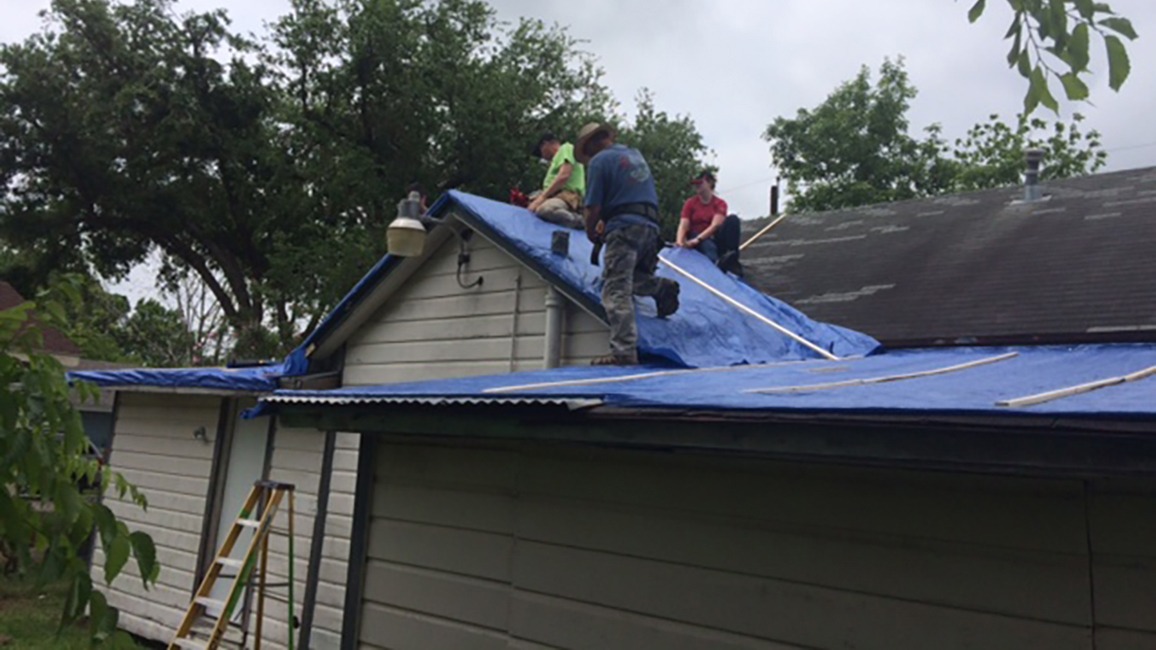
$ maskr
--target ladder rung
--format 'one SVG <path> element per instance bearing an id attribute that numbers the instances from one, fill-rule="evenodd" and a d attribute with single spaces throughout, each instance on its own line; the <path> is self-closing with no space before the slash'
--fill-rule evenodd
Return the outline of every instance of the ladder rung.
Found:
<path id="1" fill-rule="evenodd" d="M 293 485 L 265 481 L 256 483 L 239 515 L 234 521 L 228 537 L 214 561 L 214 570 L 202 580 L 198 593 L 208 593 L 218 578 L 229 578 L 233 580 L 232 591 L 236 591 L 241 575 L 246 573 L 246 564 L 254 562 L 258 548 L 267 549 L 269 534 L 287 535 L 288 529 L 272 527 L 272 518 L 281 504 L 281 500 L 288 492 L 288 506 L 291 528 L 294 511 Z M 236 623 L 232 620 L 217 620 L 214 624 L 204 620 L 214 618 L 209 610 L 215 610 L 217 616 L 225 615 L 227 602 L 206 596 L 195 596 L 187 610 L 169 647 L 187 650 L 208 650 L 210 644 L 215 650 L 223 643 L 244 645 L 244 632 L 240 632 L 241 640 L 225 638 Z M 227 546 L 230 552 L 239 540 L 248 549 L 240 560 L 221 553 Z M 243 527 L 254 531 L 251 543 L 239 539 Z M 267 585 L 262 581 L 256 585 L 263 597 Z M 236 575 L 226 575 L 222 568 L 236 569 Z M 288 562 L 293 563 L 292 543 Z M 221 625 L 220 634 L 214 634 L 217 625 Z"/>
<path id="2" fill-rule="evenodd" d="M 202 616 L 193 625 L 191 629 L 192 633 L 201 635 L 210 634 L 216 625 L 218 619 L 206 616 Z M 240 629 L 240 622 L 228 621 L 224 630 L 226 633 L 232 630 Z"/>
<path id="3" fill-rule="evenodd" d="M 245 563 L 241 560 L 225 557 L 217 557 L 216 562 L 222 566 L 235 569 L 242 569 Z"/>
<path id="4" fill-rule="evenodd" d="M 193 602 L 207 608 L 215 608 L 223 611 L 225 607 L 226 603 L 222 601 L 206 597 L 196 597 Z"/>

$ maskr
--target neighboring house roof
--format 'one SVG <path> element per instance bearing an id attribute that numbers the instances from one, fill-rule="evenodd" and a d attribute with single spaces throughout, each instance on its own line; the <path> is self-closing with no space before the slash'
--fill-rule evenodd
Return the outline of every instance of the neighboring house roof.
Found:
<path id="1" fill-rule="evenodd" d="M 665 321 L 655 317 L 652 303 L 641 301 L 638 308 L 639 351 L 675 365 L 688 367 L 766 362 L 787 359 L 815 358 L 817 354 L 750 316 L 746 316 L 711 293 L 663 266 L 658 275 L 679 280 L 682 290 L 680 311 Z M 560 227 L 543 222 L 522 208 L 451 190 L 429 210 L 434 219 L 453 216 L 541 276 L 548 283 L 596 317 L 606 320 L 600 304 L 601 268 L 589 264 L 592 247 L 581 231 L 569 231 L 569 254 L 561 257 L 551 252 L 552 235 Z M 701 255 L 691 251 L 672 249 L 663 252 L 663 256 L 723 293 L 830 352 L 840 356 L 871 354 L 879 343 L 860 333 L 814 321 L 787 305 L 718 270 Z M 305 358 L 357 310 L 376 285 L 381 284 L 402 265 L 402 260 L 387 255 L 363 278 L 287 361 L 291 374 L 301 372 L 307 365 Z"/>
<path id="2" fill-rule="evenodd" d="M 706 413 L 752 418 L 797 415 L 871 421 L 913 419 L 925 424 L 943 418 L 969 417 L 1006 426 L 1030 421 L 1050 427 L 1056 417 L 1156 421 L 1156 402 L 1152 398 L 1156 372 L 1156 344 L 1095 344 L 1075 347 L 1042 346 L 909 349 L 842 361 L 810 360 L 759 365 L 681 370 L 576 367 L 501 375 L 339 389 L 330 391 L 279 391 L 261 400 L 270 405 L 309 405 L 318 409 L 373 405 L 416 406 L 555 405 L 609 412 L 601 417 L 631 418 L 649 413 L 676 419 L 694 419 Z"/>
<path id="3" fill-rule="evenodd" d="M 1156 340 L 1156 277 L 1147 264 L 1156 241 L 1156 167 L 1080 177 L 1044 184 L 1045 200 L 1022 204 L 1023 189 L 1014 187 L 820 213 L 793 214 L 743 253 L 748 282 L 819 319 L 868 333 L 890 347 L 911 345 L 1052 343 Z M 765 222 L 752 222 L 745 225 L 751 234 Z"/>
<path id="4" fill-rule="evenodd" d="M 79 356 L 83 353 L 78 346 L 59 330 L 53 327 L 38 324 L 42 339 L 42 350 L 47 353 L 71 356 Z M 19 306 L 27 301 L 15 288 L 5 281 L 0 281 L 0 310 L 4 310 Z M 34 314 L 30 319 L 32 323 L 37 323 Z"/>

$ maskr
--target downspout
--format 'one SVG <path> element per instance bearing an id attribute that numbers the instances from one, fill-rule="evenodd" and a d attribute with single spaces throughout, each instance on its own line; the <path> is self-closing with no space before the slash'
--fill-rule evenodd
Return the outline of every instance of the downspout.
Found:
<path id="1" fill-rule="evenodd" d="M 376 436 L 361 432 L 359 447 L 352 527 L 345 590 L 345 603 L 342 624 L 341 650 L 356 650 L 359 646 L 359 634 L 363 604 L 365 571 L 367 562 L 368 539 L 375 479 Z"/>
<path id="2" fill-rule="evenodd" d="M 550 369 L 559 367 L 561 359 L 563 311 L 564 301 L 561 294 L 552 286 L 547 289 L 545 300 L 545 335 L 544 368 Z"/>
<path id="3" fill-rule="evenodd" d="M 516 369 L 517 356 L 518 330 L 520 311 L 520 303 L 522 284 L 522 276 L 520 271 L 515 278 L 514 299 L 514 306 L 510 337 L 509 366 L 509 372 L 514 372 Z"/>
<path id="4" fill-rule="evenodd" d="M 312 626 L 314 618 L 323 548 L 335 448 L 336 431 L 326 431 L 321 468 L 317 494 L 317 502 L 308 564 L 306 586 L 302 608 L 298 646 L 303 650 L 310 648 Z"/>

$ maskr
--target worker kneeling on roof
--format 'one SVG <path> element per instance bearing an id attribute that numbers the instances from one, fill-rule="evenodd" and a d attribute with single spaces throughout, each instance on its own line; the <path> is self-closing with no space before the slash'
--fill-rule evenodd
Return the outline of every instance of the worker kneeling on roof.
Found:
<path id="1" fill-rule="evenodd" d="M 738 262 L 738 253 L 741 225 L 737 215 L 728 215 L 727 203 L 715 194 L 716 178 L 710 171 L 704 171 L 690 182 L 696 187 L 696 194 L 688 199 L 684 204 L 677 233 L 676 246 L 695 249 L 723 268 L 741 275 L 741 266 Z"/>
<path id="2" fill-rule="evenodd" d="M 587 165 L 587 182 L 585 224 L 587 235 L 592 242 L 604 244 L 602 299 L 610 329 L 610 355 L 594 360 L 594 365 L 632 365 L 638 363 L 637 334 L 633 299 L 634 295 L 655 297 L 658 316 L 663 319 L 678 310 L 679 285 L 674 280 L 655 277 L 660 243 L 657 193 L 649 165 L 639 151 L 615 143 L 615 132 L 607 126 L 591 123 L 582 128 L 576 146 L 577 160 Z"/>
<path id="3" fill-rule="evenodd" d="M 527 207 L 545 221 L 577 230 L 583 228 L 583 220 L 580 214 L 586 184 L 584 166 L 575 159 L 573 144 L 563 143 L 554 133 L 547 132 L 540 137 L 531 155 L 549 162 L 541 192 L 536 195 Z"/>

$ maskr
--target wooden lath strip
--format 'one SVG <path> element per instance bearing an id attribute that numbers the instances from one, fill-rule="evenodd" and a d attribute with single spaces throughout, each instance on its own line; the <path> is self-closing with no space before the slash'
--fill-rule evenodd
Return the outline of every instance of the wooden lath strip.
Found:
<path id="1" fill-rule="evenodd" d="M 770 368 L 807 363 L 814 363 L 818 360 L 808 359 L 765 364 L 726 366 L 707 368 L 697 368 L 657 371 L 610 377 L 555 381 L 489 388 L 482 392 L 488 394 L 518 392 L 557 388 L 578 387 L 602 384 L 627 382 L 646 379 L 695 373 L 713 373 Z M 865 357 L 858 356 L 841 358 L 842 362 L 857 360 Z"/>
<path id="2" fill-rule="evenodd" d="M 972 361 L 939 368 L 907 373 L 816 384 L 789 386 L 746 390 L 745 393 L 770 394 L 808 392 L 899 381 L 951 373 L 999 362 L 1019 356 L 1019 352 L 1010 352 L 1003 354 L 979 359 Z"/>
<path id="3" fill-rule="evenodd" d="M 1102 379 L 1077 385 L 1030 395 L 996 402 L 996 406 L 1015 408 L 1030 406 L 1094 391 L 1103 388 L 1144 379 L 1156 374 L 1156 365 L 1129 374 Z"/>
<path id="4" fill-rule="evenodd" d="M 839 357 L 743 304 L 702 280 L 660 255 L 658 261 L 679 274 L 697 284 L 725 302 L 747 315 L 772 328 L 828 360 L 839 361 Z"/>

